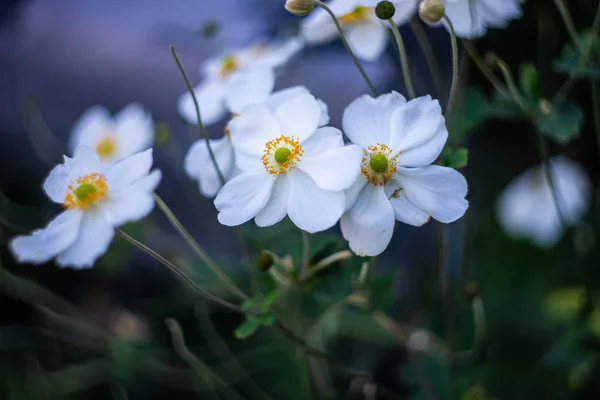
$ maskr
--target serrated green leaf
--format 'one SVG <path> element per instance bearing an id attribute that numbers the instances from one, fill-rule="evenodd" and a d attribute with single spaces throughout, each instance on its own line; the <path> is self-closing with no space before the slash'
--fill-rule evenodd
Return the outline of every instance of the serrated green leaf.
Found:
<path id="1" fill-rule="evenodd" d="M 583 114 L 580 108 L 572 102 L 566 101 L 558 105 L 554 105 L 550 114 L 539 113 L 535 119 L 534 122 L 539 131 L 548 137 L 562 144 L 567 143 L 576 138 L 580 135 L 581 128 L 583 121 Z"/>
<path id="2" fill-rule="evenodd" d="M 468 162 L 468 149 L 461 147 L 457 148 L 447 147 L 442 151 L 440 165 L 452 168 L 461 168 L 466 166 Z"/>
<path id="3" fill-rule="evenodd" d="M 597 36 L 589 30 L 582 33 L 578 36 L 578 40 L 581 46 L 585 49 L 589 47 L 590 51 L 587 64 L 583 62 L 578 48 L 571 41 L 564 46 L 560 58 L 554 62 L 554 67 L 556 71 L 580 78 L 587 78 L 600 79 L 600 41 Z"/>

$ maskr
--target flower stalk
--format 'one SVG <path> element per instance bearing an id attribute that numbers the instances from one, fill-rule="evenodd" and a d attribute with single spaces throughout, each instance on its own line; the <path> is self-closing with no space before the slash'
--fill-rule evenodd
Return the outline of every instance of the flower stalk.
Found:
<path id="1" fill-rule="evenodd" d="M 451 21 L 446 14 L 442 17 L 449 27 L 453 59 L 452 60 L 453 71 L 452 76 L 452 81 L 447 104 L 447 113 L 451 110 L 453 103 L 455 99 L 458 81 L 459 68 L 458 67 L 458 48 L 457 39 L 453 25 Z"/>
<path id="2" fill-rule="evenodd" d="M 387 20 L 392 30 L 399 51 L 404 80 L 410 99 L 414 99 L 416 97 L 411 78 L 410 71 L 408 63 L 408 59 L 405 47 L 404 42 L 398 28 L 393 20 L 391 18 Z"/>

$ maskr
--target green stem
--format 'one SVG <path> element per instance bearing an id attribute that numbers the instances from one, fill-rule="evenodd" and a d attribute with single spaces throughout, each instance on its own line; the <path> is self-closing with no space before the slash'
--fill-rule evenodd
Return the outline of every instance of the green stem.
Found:
<path id="1" fill-rule="evenodd" d="M 117 234 L 136 247 L 146 253 L 166 267 L 179 278 L 200 294 L 200 295 L 208 300 L 241 314 L 246 315 L 246 311 L 235 305 L 219 298 L 215 296 L 198 285 L 194 281 L 175 265 L 151 249 L 127 234 L 120 229 L 117 229 Z"/>
<path id="2" fill-rule="evenodd" d="M 219 178 L 221 185 L 225 185 L 225 180 L 223 175 L 217 163 L 216 158 L 212 149 L 210 142 L 210 138 L 206 129 L 202 121 L 198 102 L 193 88 L 181 63 L 176 53 L 174 46 L 170 44 L 170 49 L 173 57 L 176 63 L 190 93 L 192 97 L 194 103 L 196 114 L 198 127 L 202 133 L 206 142 L 206 143 L 211 160 Z"/>
<path id="3" fill-rule="evenodd" d="M 527 111 L 527 107 L 525 101 L 518 88 L 510 70 L 506 63 L 498 58 L 495 58 L 495 62 L 497 66 L 500 70 L 504 78 L 507 85 L 512 98 L 519 106 L 523 111 Z"/>
<path id="4" fill-rule="evenodd" d="M 313 266 L 307 274 L 306 273 L 300 283 L 304 283 L 309 281 L 321 271 L 340 261 L 348 259 L 352 257 L 352 252 L 348 250 L 342 250 L 331 255 L 323 259 Z"/>
<path id="5" fill-rule="evenodd" d="M 370 90 L 373 96 L 376 97 L 379 95 L 377 91 L 357 58 L 354 54 L 346 38 L 343 30 L 338 20 L 334 14 L 328 6 L 322 2 L 318 0 L 314 0 L 315 5 L 321 8 L 329 14 L 335 24 L 338 31 L 341 39 L 345 47 L 366 83 Z"/>
<path id="6" fill-rule="evenodd" d="M 241 299 L 251 301 L 251 298 L 236 285 L 221 269 L 199 245 L 191 235 L 185 228 L 166 204 L 157 194 L 154 194 L 154 198 L 157 204 L 172 225 L 190 247 L 206 264 L 211 270 L 227 287 L 230 291 Z"/>
<path id="7" fill-rule="evenodd" d="M 453 103 L 455 99 L 457 86 L 458 82 L 458 48 L 457 39 L 453 25 L 451 21 L 446 14 L 443 18 L 445 20 L 449 28 L 450 32 L 451 44 L 452 48 L 453 60 L 452 64 L 453 66 L 452 82 L 451 87 L 449 94 L 447 106 L 447 113 L 451 110 Z"/>
<path id="8" fill-rule="evenodd" d="M 487 67 L 482 59 L 477 52 L 472 44 L 468 41 L 463 39 L 461 43 L 466 50 L 470 57 L 476 65 L 484 75 L 490 82 L 500 94 L 509 99 L 510 99 L 510 96 L 502 83 L 498 79 L 491 70 Z"/>
<path id="9" fill-rule="evenodd" d="M 420 22 L 416 18 L 410 19 L 410 26 L 419 45 L 425 57 L 429 69 L 432 76 L 438 97 L 441 98 L 444 94 L 444 85 L 441 72 L 439 68 L 439 62 L 428 38 Z"/>
<path id="10" fill-rule="evenodd" d="M 565 226 L 565 219 L 564 219 L 558 198 L 558 194 L 555 188 L 553 177 L 551 171 L 551 169 L 548 151 L 546 143 L 540 132 L 536 130 L 536 141 L 538 149 L 538 152 L 540 155 L 544 164 L 544 172 L 547 180 L 550 187 L 554 202 L 562 225 Z"/>
<path id="11" fill-rule="evenodd" d="M 555 3 L 559 11 L 567 29 L 570 36 L 575 45 L 579 49 L 580 54 L 584 54 L 585 50 L 582 46 L 578 39 L 576 30 L 571 16 L 563 0 L 555 0 Z"/>
<path id="12" fill-rule="evenodd" d="M 394 21 L 391 18 L 387 20 L 392 30 L 399 51 L 402 70 L 405 83 L 410 99 L 416 98 L 414 89 L 412 84 L 412 80 L 410 74 L 410 69 L 408 63 L 408 59 L 406 51 L 402 37 Z"/>

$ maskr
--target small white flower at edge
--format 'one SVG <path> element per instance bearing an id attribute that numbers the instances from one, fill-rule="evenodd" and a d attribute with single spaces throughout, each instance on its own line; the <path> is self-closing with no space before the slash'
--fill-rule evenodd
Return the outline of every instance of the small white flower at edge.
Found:
<path id="1" fill-rule="evenodd" d="M 389 34 L 387 22 L 380 20 L 375 14 L 375 8 L 379 0 L 333 0 L 327 4 L 339 20 L 350 46 L 357 57 L 365 61 L 375 61 L 379 59 L 385 50 Z M 326 43 L 340 37 L 337 29 L 329 14 L 320 8 L 316 8 L 301 24 L 301 32 L 309 44 L 317 45 Z M 396 10 L 392 19 L 398 26 L 406 23 L 416 12 L 418 0 L 392 0 Z"/>
<path id="2" fill-rule="evenodd" d="M 136 103 L 131 103 L 125 107 L 113 117 L 104 106 L 93 106 L 86 111 L 73 126 L 69 141 L 70 154 L 73 154 L 78 147 L 84 145 L 89 147 L 96 151 L 100 158 L 105 169 L 120 160 L 151 147 L 154 139 L 154 127 L 151 114 L 140 105 Z"/>
<path id="3" fill-rule="evenodd" d="M 198 181 L 200 193 L 209 198 L 214 198 L 221 187 L 221 182 L 209 154 L 205 139 L 199 139 L 191 146 L 186 155 L 184 161 L 184 168 L 189 177 Z M 239 172 L 235 167 L 235 156 L 232 142 L 228 126 L 225 130 L 225 134 L 222 138 L 210 140 L 210 145 L 220 170 L 226 182 Z M 273 109 L 282 102 L 293 97 L 304 94 L 311 94 L 305 87 L 298 86 L 279 91 L 274 93 L 269 97 L 270 91 L 264 96 L 269 99 L 265 102 L 267 107 Z M 323 126 L 329 123 L 329 117 L 326 103 L 318 100 L 321 110 L 321 114 L 319 122 L 319 127 Z M 243 107 L 235 112 L 239 113 Z M 243 104 L 248 105 L 253 103 Z"/>
<path id="4" fill-rule="evenodd" d="M 154 208 L 153 192 L 160 180 L 162 173 L 158 170 L 150 171 L 153 159 L 151 149 L 133 155 L 116 163 L 107 170 L 103 169 L 99 156 L 88 146 L 77 147 L 74 158 L 64 157 L 64 163 L 57 166 L 52 170 L 43 185 L 43 189 L 51 200 L 64 206 L 65 210 L 49 223 L 46 228 L 33 231 L 32 235 L 15 237 L 10 243 L 10 247 L 18 262 L 39 264 L 44 263 L 55 257 L 57 265 L 78 268 L 91 267 L 99 256 L 105 253 L 114 235 L 115 227 L 144 218 Z"/>
<path id="5" fill-rule="evenodd" d="M 207 126 L 214 124 L 226 116 L 229 112 L 238 113 L 244 105 L 256 103 L 260 104 L 266 101 L 275 84 L 275 76 L 274 69 L 283 65 L 304 47 L 304 40 L 296 37 L 280 43 L 264 44 L 254 44 L 245 48 L 235 50 L 225 55 L 208 59 L 201 70 L 203 80 L 194 90 L 198 102 L 203 124 Z M 191 94 L 187 91 L 178 100 L 178 112 L 187 123 L 197 125 L 197 115 Z"/>
<path id="6" fill-rule="evenodd" d="M 438 102 L 429 96 L 421 97 L 407 102 L 399 93 L 394 92 L 374 98 L 364 94 L 347 107 L 343 115 L 343 128 L 349 139 L 363 148 L 360 177 L 347 192 L 347 211 L 342 217 L 340 222 L 342 233 L 353 251 L 360 255 L 375 256 L 384 251 L 390 242 L 396 220 L 415 226 L 422 226 L 432 217 L 443 223 L 450 223 L 463 216 L 468 206 L 466 199 L 467 185 L 465 178 L 454 169 L 432 165 L 442 150 L 448 137 L 444 119 Z"/>
<path id="7" fill-rule="evenodd" d="M 254 218 L 257 225 L 263 227 L 272 225 L 280 221 L 287 215 L 299 228 L 312 233 L 330 228 L 337 222 L 344 211 L 345 199 L 343 190 L 351 186 L 358 176 L 362 150 L 356 145 L 344 146 L 341 130 L 330 127 L 318 127 L 323 113 L 318 101 L 310 94 L 305 93 L 277 102 L 268 102 L 264 105 L 249 105 L 228 124 L 235 151 L 236 165 L 242 172 L 225 184 L 215 199 L 215 205 L 219 212 L 218 219 L 223 225 L 236 226 Z"/>
<path id="8" fill-rule="evenodd" d="M 445 0 L 445 12 L 452 23 L 456 34 L 459 37 L 470 39 L 475 39 L 481 37 L 486 34 L 488 28 L 503 28 L 507 26 L 509 21 L 522 17 L 521 4 L 526 0 Z"/>
<path id="9" fill-rule="evenodd" d="M 536 245 L 543 248 L 551 248 L 558 242 L 564 231 L 552 192 L 545 173 L 545 166 L 541 164 L 530 168 L 511 182 L 502 192 L 497 202 L 496 213 L 499 223 L 508 235 L 514 238 L 528 238 Z M 556 156 L 550 160 L 550 169 L 559 203 L 561 213 L 567 226 L 575 226 L 581 221 L 590 204 L 592 191 L 592 185 L 584 169 L 578 164 L 562 156 Z"/>

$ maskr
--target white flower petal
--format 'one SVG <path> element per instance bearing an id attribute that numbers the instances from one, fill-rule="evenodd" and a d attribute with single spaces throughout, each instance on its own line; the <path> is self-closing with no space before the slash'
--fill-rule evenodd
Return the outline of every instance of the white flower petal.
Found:
<path id="1" fill-rule="evenodd" d="M 83 215 L 81 211 L 75 209 L 65 211 L 52 220 L 44 229 L 33 231 L 31 235 L 15 237 L 10 243 L 10 247 L 16 259 L 22 263 L 33 263 L 37 264 L 46 262 L 73 244 L 77 237 L 82 216 Z"/>
<path id="2" fill-rule="evenodd" d="M 245 106 L 252 104 L 263 104 L 269 97 L 275 85 L 275 76 L 274 71 L 270 68 L 255 68 L 249 70 L 239 71 L 232 74 L 226 84 L 226 89 L 225 102 L 230 111 L 235 114 L 239 114 Z"/>
<path id="3" fill-rule="evenodd" d="M 153 192 L 159 184 L 161 177 L 161 171 L 157 170 L 131 184 L 128 191 L 121 193 L 120 196 L 112 197 L 97 206 L 105 211 L 109 218 L 111 225 L 116 226 L 122 225 L 142 219 L 152 211 L 154 204 Z"/>
<path id="4" fill-rule="evenodd" d="M 264 227 L 271 226 L 281 221 L 287 214 L 287 208 L 291 191 L 291 184 L 289 179 L 285 176 L 278 176 L 274 183 L 270 198 L 263 210 L 262 210 L 256 215 L 255 220 L 256 224 L 260 227 Z"/>
<path id="5" fill-rule="evenodd" d="M 105 253 L 114 235 L 114 228 L 110 223 L 106 214 L 101 209 L 98 208 L 85 212 L 82 217 L 77 238 L 72 245 L 59 255 L 56 260 L 57 264 L 64 267 L 85 268 L 92 267 L 98 257 Z"/>
<path id="6" fill-rule="evenodd" d="M 288 205 L 288 215 L 292 222 L 301 229 L 310 233 L 313 233 L 325 230 L 335 225 L 344 211 L 345 201 L 344 193 L 341 191 L 327 191 L 319 188 L 313 181 L 310 176 L 298 169 L 296 169 L 286 174 L 291 183 L 291 192 Z"/>
<path id="7" fill-rule="evenodd" d="M 364 187 L 367 183 L 366 177 L 362 174 L 360 174 L 355 181 L 348 189 L 344 191 L 345 195 L 345 211 L 348 211 L 355 203 L 360 193 Z"/>
<path id="8" fill-rule="evenodd" d="M 469 204 L 465 198 L 467 191 L 467 183 L 464 177 L 456 170 L 449 168 L 432 165 L 424 168 L 406 168 L 398 167 L 395 177 L 405 193 L 407 200 L 439 221 L 445 223 L 453 222 L 463 216 Z"/>
<path id="9" fill-rule="evenodd" d="M 412 162 L 418 162 L 416 166 L 426 166 L 436 159 L 443 146 L 427 146 L 429 142 L 435 139 L 435 143 L 439 143 L 441 138 L 445 139 L 448 135 L 444 120 L 438 100 L 434 100 L 428 95 L 410 101 L 395 110 L 392 116 L 391 123 L 391 133 L 390 146 L 396 152 L 402 151 L 404 154 L 413 151 L 408 157 L 411 162 L 404 163 L 402 153 L 400 157 L 400 163 L 404 166 L 413 166 Z M 422 150 L 421 145 L 427 148 Z"/>
<path id="10" fill-rule="evenodd" d="M 215 199 L 214 203 L 219 212 L 218 219 L 221 224 L 229 226 L 235 226 L 240 225 L 253 218 L 265 207 L 269 200 L 275 180 L 275 178 L 263 170 L 262 172 L 252 173 L 243 173 L 235 177 L 226 183 L 220 191 Z"/>
<path id="11" fill-rule="evenodd" d="M 184 161 L 184 168 L 189 177 L 198 181 L 200 191 L 205 197 L 214 198 L 222 185 L 220 179 L 209 154 L 207 145 L 205 139 L 199 139 L 191 146 L 186 155 Z M 211 147 L 220 170 L 225 180 L 229 179 L 233 170 L 234 164 L 234 154 L 230 138 L 225 137 L 215 140 L 210 140 Z"/>
<path id="12" fill-rule="evenodd" d="M 415 206 L 408 198 L 404 191 L 393 185 L 387 185 L 385 190 L 394 210 L 396 220 L 415 226 L 421 226 L 428 222 L 431 216 L 426 212 Z"/>
<path id="13" fill-rule="evenodd" d="M 319 99 L 317 99 L 318 104 L 321 109 L 321 115 L 318 124 L 319 127 L 322 127 L 326 125 L 330 122 L 330 118 L 328 110 L 328 106 L 323 100 Z"/>
<path id="14" fill-rule="evenodd" d="M 154 126 L 151 114 L 140 105 L 136 103 L 128 104 L 122 111 L 115 116 L 116 128 L 119 140 L 117 145 L 117 149 L 119 160 L 141 151 L 145 150 L 152 146 L 154 139 Z"/>
<path id="15" fill-rule="evenodd" d="M 300 94 L 281 103 L 276 109 L 274 114 L 281 128 L 281 133 L 286 136 L 294 136 L 301 142 L 307 139 L 314 133 L 318 126 L 322 111 L 316 99 L 311 94 Z"/>
<path id="16" fill-rule="evenodd" d="M 294 56 L 304 48 L 305 42 L 304 38 L 297 36 L 281 42 L 271 43 L 266 46 L 266 49 L 259 50 L 259 55 L 256 60 L 256 64 L 260 66 L 266 66 L 272 68 L 283 66 L 285 64 Z"/>
<path id="17" fill-rule="evenodd" d="M 43 185 L 43 189 L 51 200 L 57 203 L 63 203 L 68 190 L 69 183 L 79 178 L 91 173 L 98 173 L 102 171 L 101 161 L 95 151 L 86 146 L 81 146 L 76 149 L 74 158 L 64 157 L 64 163 L 57 166 L 50 172 Z"/>
<path id="18" fill-rule="evenodd" d="M 310 96 L 310 91 L 306 87 L 302 86 L 293 87 L 274 92 L 264 104 L 270 111 L 274 113 L 278 106 L 284 102 L 290 99 L 303 94 L 309 94 Z M 330 117 L 328 111 L 328 107 L 326 103 L 320 99 L 316 99 L 321 109 L 321 115 L 317 126 L 321 127 L 326 125 L 330 122 Z"/>
<path id="19" fill-rule="evenodd" d="M 223 81 L 217 80 L 204 82 L 197 86 L 194 90 L 199 106 L 200 111 L 203 124 L 206 126 L 212 125 L 222 119 L 228 113 L 225 104 L 225 85 Z M 178 101 L 178 111 L 182 118 L 191 125 L 197 125 L 197 116 L 195 107 L 192 96 L 188 91 L 181 96 Z"/>
<path id="20" fill-rule="evenodd" d="M 118 162 L 107 170 L 105 174 L 111 195 L 116 195 L 123 191 L 127 192 L 130 190 L 130 186 L 137 180 L 147 175 L 153 163 L 153 149 L 149 149 L 135 154 Z"/>
<path id="21" fill-rule="evenodd" d="M 343 130 L 350 140 L 364 148 L 377 143 L 384 144 L 389 144 L 391 129 L 391 118 L 394 111 L 406 102 L 403 96 L 396 92 L 393 92 L 374 98 L 368 95 L 361 96 L 354 100 L 345 110 L 343 114 Z"/>
<path id="22" fill-rule="evenodd" d="M 588 209 L 592 198 L 592 184 L 585 170 L 578 164 L 561 155 L 551 158 L 550 162 L 553 180 L 558 196 L 561 211 L 566 223 L 572 225 L 576 225 L 583 219 L 584 215 Z"/>
<path id="23" fill-rule="evenodd" d="M 71 154 L 75 153 L 76 148 L 82 145 L 86 145 L 94 149 L 95 149 L 98 139 L 108 132 L 114 129 L 114 121 L 112 115 L 105 107 L 96 105 L 91 107 L 76 121 L 71 130 L 69 141 L 69 149 Z"/>
<path id="24" fill-rule="evenodd" d="M 309 153 L 305 148 L 305 153 L 297 167 L 308 174 L 319 188 L 326 190 L 337 191 L 348 189 L 356 180 L 360 172 L 360 168 L 363 151 L 358 145 L 350 145 L 339 147 L 325 147 L 325 151 L 315 154 Z M 324 145 L 328 140 L 324 136 L 321 140 Z M 320 128 L 317 132 L 309 141 L 319 134 Z M 341 141 L 341 131 L 339 134 Z"/>
<path id="25" fill-rule="evenodd" d="M 416 12 L 418 0 L 401 0 L 399 1 L 394 1 L 395 11 L 394 15 L 391 19 L 398 25 L 402 25 L 408 22 Z"/>
<path id="26" fill-rule="evenodd" d="M 276 119 L 266 107 L 259 105 L 250 105 L 245 107 L 240 115 L 229 122 L 228 127 L 234 149 L 251 155 L 262 155 L 267 142 L 281 135 L 281 129 Z"/>
<path id="27" fill-rule="evenodd" d="M 305 155 L 309 155 L 312 157 L 317 156 L 331 149 L 339 148 L 344 146 L 344 143 L 342 133 L 339 129 L 332 127 L 324 127 L 316 130 L 316 131 L 309 139 L 302 143 L 303 150 Z"/>
<path id="28" fill-rule="evenodd" d="M 367 21 L 348 27 L 346 30 L 346 36 L 349 44 L 358 59 L 371 62 L 376 61 L 379 59 L 385 50 L 387 43 L 387 32 L 386 28 L 382 23 L 369 21 Z"/>
<path id="29" fill-rule="evenodd" d="M 341 217 L 340 224 L 343 236 L 347 240 L 352 251 L 361 256 L 375 256 L 382 253 L 388 246 L 393 234 L 395 221 L 393 208 L 385 193 L 383 187 L 368 184 L 364 186 L 352 208 Z"/>
<path id="30" fill-rule="evenodd" d="M 471 39 L 476 39 L 486 34 L 487 30 L 484 24 L 484 20 L 479 15 L 477 11 L 477 7 L 471 7 L 471 0 L 459 0 L 452 2 L 446 2 L 445 7 L 445 13 L 451 21 L 457 36 L 462 38 Z M 444 22 L 444 26 L 448 29 L 448 28 Z"/>

